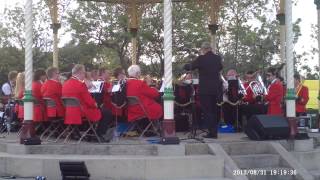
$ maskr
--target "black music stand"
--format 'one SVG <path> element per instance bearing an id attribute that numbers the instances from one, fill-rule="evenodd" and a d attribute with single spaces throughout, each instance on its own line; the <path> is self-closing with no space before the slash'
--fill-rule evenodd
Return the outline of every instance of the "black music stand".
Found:
<path id="1" fill-rule="evenodd" d="M 179 139 L 182 140 L 186 140 L 193 139 L 203 143 L 205 143 L 203 139 L 204 138 L 197 137 L 197 131 L 199 128 L 199 121 L 197 117 L 197 112 L 195 98 L 195 89 L 193 81 L 193 79 L 190 84 L 186 85 L 189 86 L 191 88 L 190 101 L 189 99 L 190 104 L 191 116 L 191 120 L 189 122 L 190 129 L 188 133 L 188 138 Z"/>

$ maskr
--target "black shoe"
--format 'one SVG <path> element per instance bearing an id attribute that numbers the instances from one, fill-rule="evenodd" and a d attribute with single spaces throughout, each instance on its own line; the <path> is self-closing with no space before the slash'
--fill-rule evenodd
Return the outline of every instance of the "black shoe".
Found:
<path id="1" fill-rule="evenodd" d="M 209 133 L 205 135 L 204 134 L 203 138 L 207 138 L 216 139 L 218 138 L 217 135 L 213 135 Z"/>

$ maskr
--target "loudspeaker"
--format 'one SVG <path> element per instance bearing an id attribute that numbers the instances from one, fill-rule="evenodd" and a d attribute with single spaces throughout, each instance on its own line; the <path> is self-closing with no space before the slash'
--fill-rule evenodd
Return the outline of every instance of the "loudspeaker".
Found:
<path id="1" fill-rule="evenodd" d="M 85 164 L 85 162 L 81 161 L 61 161 L 59 162 L 61 174 L 62 176 L 62 180 L 89 180 L 90 174 L 89 174 Z"/>
<path id="2" fill-rule="evenodd" d="M 245 132 L 248 137 L 252 140 L 259 140 L 278 139 L 285 139 L 289 138 L 290 130 L 288 120 L 284 117 L 280 116 L 268 115 L 253 115 L 249 120 L 245 129 Z"/>

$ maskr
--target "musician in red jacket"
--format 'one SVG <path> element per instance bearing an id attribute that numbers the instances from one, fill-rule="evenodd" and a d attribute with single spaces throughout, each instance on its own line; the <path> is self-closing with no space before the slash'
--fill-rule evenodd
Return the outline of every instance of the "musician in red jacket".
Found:
<path id="1" fill-rule="evenodd" d="M 34 72 L 34 76 L 32 84 L 32 94 L 36 101 L 35 100 L 34 108 L 33 121 L 38 122 L 44 121 L 48 118 L 46 118 L 45 105 L 43 99 L 43 97 L 41 93 L 41 89 L 42 85 L 46 80 L 46 74 L 45 70 L 41 69 L 39 69 Z"/>
<path id="2" fill-rule="evenodd" d="M 47 74 L 48 80 L 42 85 L 41 89 L 41 93 L 44 98 L 49 98 L 55 101 L 56 107 L 56 108 L 57 109 L 47 110 L 48 114 L 51 114 L 50 112 L 53 111 L 52 114 L 52 117 L 64 117 L 64 109 L 63 104 L 61 99 L 62 95 L 62 85 L 59 80 L 60 75 L 59 74 L 59 69 L 55 67 L 49 67 L 46 72 Z"/>
<path id="3" fill-rule="evenodd" d="M 270 84 L 268 88 L 268 94 L 264 97 L 268 104 L 268 110 L 267 114 L 272 115 L 283 115 L 282 104 L 284 94 L 284 90 L 283 85 L 279 79 L 277 77 L 277 70 L 274 68 L 269 68 L 266 75 L 268 80 Z"/>
<path id="4" fill-rule="evenodd" d="M 82 110 L 82 114 L 89 120 L 93 122 L 99 121 L 99 123 L 96 131 L 100 137 L 103 141 L 110 141 L 109 137 L 105 137 L 106 132 L 108 127 L 112 122 L 112 117 L 111 112 L 104 108 L 101 111 L 98 107 L 97 104 L 90 94 L 84 82 L 86 72 L 84 65 L 78 64 L 73 67 L 72 72 L 72 77 L 63 84 L 62 91 L 62 97 L 72 97 L 77 98 L 80 102 Z M 66 119 L 64 123 L 73 124 L 82 124 L 82 122 L 72 122 L 72 119 Z M 66 108 L 66 117 L 68 112 Z"/>
<path id="5" fill-rule="evenodd" d="M 251 82 L 254 81 L 254 73 L 253 71 L 249 71 L 245 74 L 245 78 L 246 82 L 243 83 L 243 85 L 245 89 L 246 93 L 243 98 L 243 102 L 247 103 L 248 104 L 254 104 L 256 101 L 254 97 L 254 94 L 252 89 L 250 85 Z"/>
<path id="6" fill-rule="evenodd" d="M 309 94 L 308 87 L 302 85 L 300 76 L 299 74 L 295 74 L 294 77 L 294 82 L 296 94 L 297 99 L 296 100 L 296 116 L 306 116 L 306 106 L 308 102 L 309 98 Z"/>
<path id="7" fill-rule="evenodd" d="M 156 88 L 149 87 L 147 83 L 139 79 L 141 74 L 141 72 L 140 67 L 136 65 L 133 65 L 128 68 L 128 72 L 129 78 L 127 81 L 127 96 L 135 96 L 139 98 L 142 103 L 144 109 L 146 110 L 147 114 L 149 120 L 157 120 L 161 118 L 163 114 L 163 110 L 160 104 L 159 105 L 156 101 L 160 94 Z M 128 122 L 138 120 L 138 118 L 143 116 L 144 114 L 143 110 L 137 105 L 133 106 L 129 106 L 128 109 Z"/>

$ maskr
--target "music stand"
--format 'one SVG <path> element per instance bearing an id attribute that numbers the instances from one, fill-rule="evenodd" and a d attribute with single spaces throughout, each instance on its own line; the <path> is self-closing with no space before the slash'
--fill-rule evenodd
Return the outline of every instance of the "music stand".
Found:
<path id="1" fill-rule="evenodd" d="M 197 130 L 199 129 L 199 125 L 197 117 L 196 103 L 195 100 L 195 93 L 196 93 L 194 85 L 195 79 L 191 80 L 190 84 L 186 84 L 191 87 L 190 103 L 191 107 L 191 121 L 189 123 L 190 129 L 188 133 L 188 138 L 179 139 L 182 140 L 186 140 L 193 139 L 203 143 L 205 143 L 203 139 L 204 138 L 201 138 L 197 137 Z"/>

